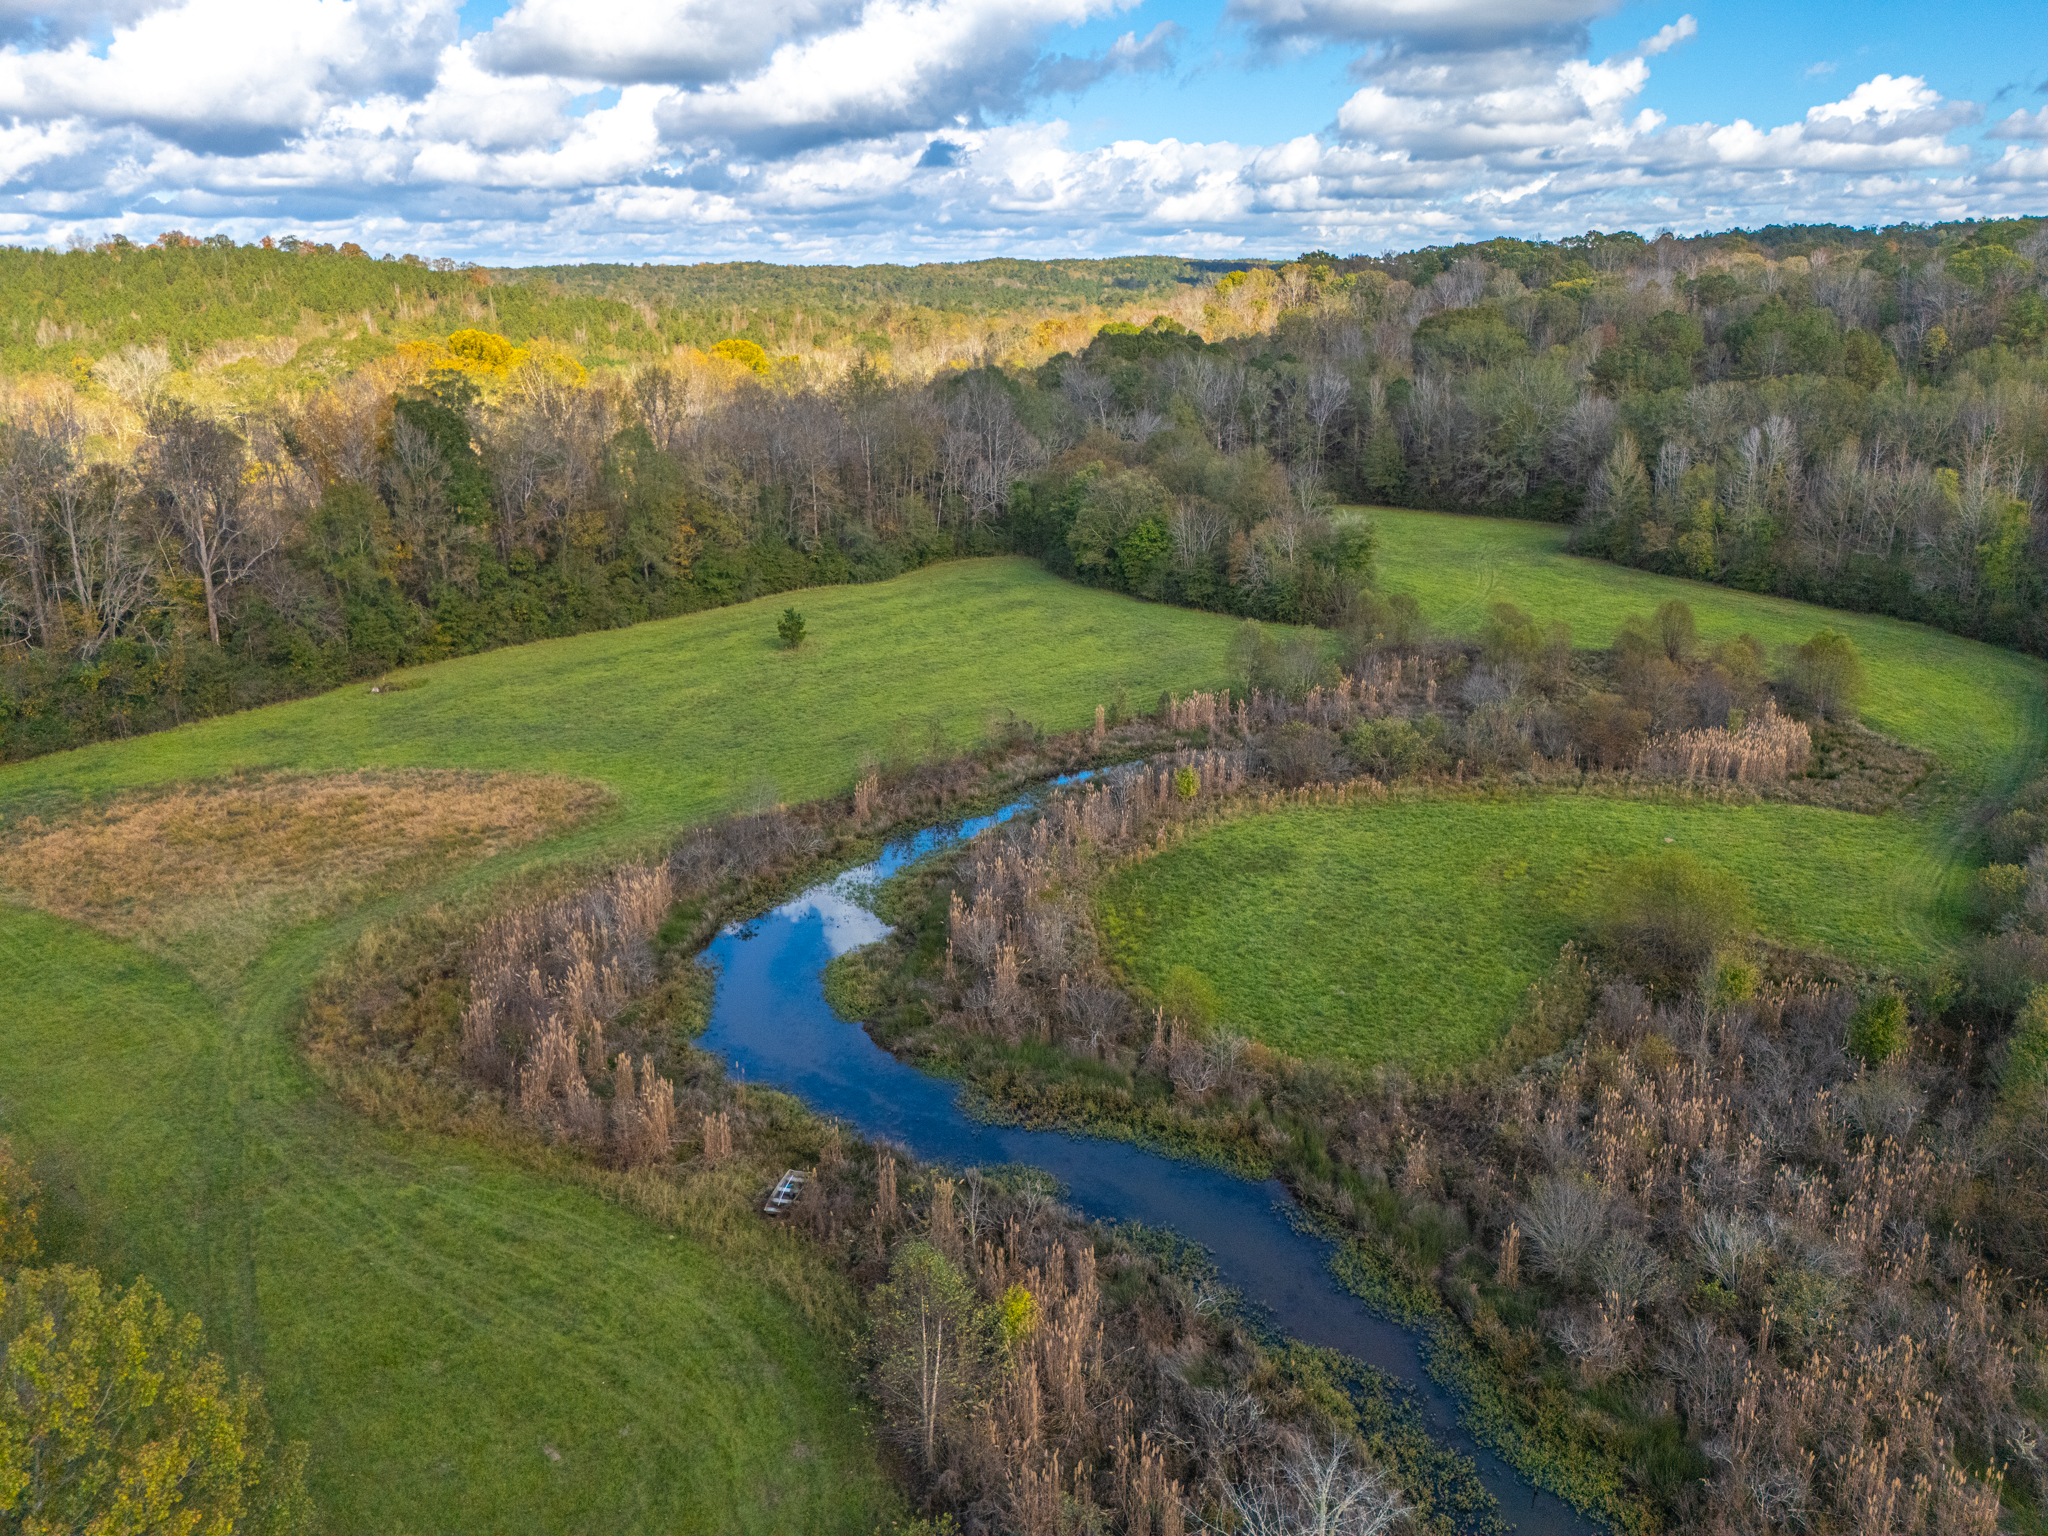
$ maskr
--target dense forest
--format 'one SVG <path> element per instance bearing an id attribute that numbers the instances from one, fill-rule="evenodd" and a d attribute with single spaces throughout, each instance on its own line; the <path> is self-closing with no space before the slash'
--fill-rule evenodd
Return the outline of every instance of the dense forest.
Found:
<path id="1" fill-rule="evenodd" d="M 1577 549 L 1654 569 L 1912 618 L 2037 652 L 2048 650 L 2048 546 L 2037 517 L 2048 428 L 2042 221 L 1872 231 L 1794 227 L 1680 240 L 1621 234 L 1226 267 L 1164 259 L 914 268 L 579 268 L 509 273 L 283 241 L 250 248 L 168 234 L 155 245 L 0 254 L 11 319 L 0 491 L 0 743 L 15 757 L 318 689 L 437 657 L 680 612 L 816 583 L 876 579 L 952 554 L 1023 550 L 1081 581 L 1248 616 L 1409 635 L 1418 620 L 1371 589 L 1372 524 L 1349 506 L 1391 504 L 1571 521 Z"/>
<path id="2" fill-rule="evenodd" d="M 0 248 L 0 286 L 11 328 L 0 340 L 0 368 L 11 374 L 50 372 L 85 378 L 100 359 L 131 346 L 160 347 L 180 369 L 204 376 L 254 361 L 231 379 L 247 392 L 258 374 L 295 385 L 349 370 L 402 344 L 477 324 L 521 344 L 545 337 L 574 348 L 591 367 L 623 365 L 730 338 L 753 341 L 785 365 L 816 362 L 832 372 L 860 354 L 897 357 L 922 370 L 995 352 L 1022 355 L 1058 337 L 1084 341 L 1103 320 L 1148 316 L 1215 275 L 1260 263 L 1201 262 L 1162 257 L 1056 263 L 1001 260 L 908 267 L 796 267 L 751 263 L 491 269 L 410 254 L 377 258 L 350 244 L 334 247 L 289 238 L 248 246 L 171 231 L 147 247 L 118 238 L 67 253 Z"/>

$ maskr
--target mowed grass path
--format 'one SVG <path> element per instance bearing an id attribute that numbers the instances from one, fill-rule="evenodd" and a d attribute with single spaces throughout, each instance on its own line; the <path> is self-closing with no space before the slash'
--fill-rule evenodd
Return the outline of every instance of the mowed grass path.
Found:
<path id="1" fill-rule="evenodd" d="M 313 1443 L 312 1482 L 326 1531 L 869 1530 L 896 1504 L 847 1390 L 847 1295 L 785 1232 L 668 1238 L 656 1225 L 564 1181 L 537 1175 L 473 1144 L 382 1131 L 309 1088 L 281 1035 L 220 1011 L 179 970 L 56 920 L 15 910 L 0 923 L 0 971 L 9 977 L 0 1122 L 49 1185 L 48 1256 L 148 1278 L 209 1321 L 209 1346 L 263 1375 L 282 1432 Z"/>
<path id="2" fill-rule="evenodd" d="M 1550 793 L 1494 798 L 1402 799 L 1376 807 L 1293 810 L 1220 828 L 1120 875 L 1104 892 L 1103 907 L 1130 975 L 1156 989 L 1174 965 L 1191 965 L 1213 981 L 1233 1025 L 1290 1053 L 1438 1065 L 1469 1057 L 1496 1040 L 1525 989 L 1581 926 L 1605 874 L 1627 855 L 1678 845 L 1743 879 L 1764 934 L 1870 965 L 1911 970 L 1943 952 L 1960 936 L 1960 889 L 1977 844 L 1980 807 L 2039 770 L 2048 717 L 2039 662 L 1912 625 L 1652 576 L 1566 555 L 1559 527 L 1379 509 L 1383 585 L 1414 593 L 1438 633 L 1470 633 L 1493 602 L 1510 601 L 1541 619 L 1568 622 L 1579 645 L 1606 644 L 1622 619 L 1680 597 L 1691 605 L 1707 642 L 1748 631 L 1771 648 L 1801 642 L 1825 625 L 1851 634 L 1871 673 L 1866 722 L 1939 758 L 1917 809 L 1872 817 L 1789 806 L 1717 807 Z"/>
<path id="3" fill-rule="evenodd" d="M 862 751 L 886 751 L 903 717 L 959 746 L 978 738 L 990 710 L 1011 708 L 1050 727 L 1080 727 L 1121 682 L 1136 702 L 1218 680 L 1229 621 L 1120 599 L 1058 582 L 1024 560 L 948 564 L 875 587 L 828 590 L 421 668 L 422 688 L 374 698 L 361 688 L 0 769 L 0 816 L 49 815 L 75 800 L 245 768 L 466 767 L 564 772 L 607 784 L 617 804 L 581 829 L 266 940 L 231 982 L 205 992 L 176 964 L 36 912 L 0 907 L 0 1125 L 49 1183 L 48 1255 L 148 1278 L 207 1322 L 210 1344 L 266 1380 L 282 1433 L 312 1442 L 312 1485 L 328 1531 L 873 1531 L 896 1506 L 853 1398 L 849 1298 L 798 1243 L 754 1225 L 676 1237 L 561 1178 L 526 1170 L 469 1142 L 374 1125 L 345 1111 L 310 1075 L 291 1044 L 311 978 L 367 927 L 409 907 L 509 887 L 523 870 L 633 851 L 749 800 L 767 780 L 790 801 L 847 789 Z M 776 647 L 774 617 L 790 601 L 805 611 L 813 639 L 794 656 Z"/>

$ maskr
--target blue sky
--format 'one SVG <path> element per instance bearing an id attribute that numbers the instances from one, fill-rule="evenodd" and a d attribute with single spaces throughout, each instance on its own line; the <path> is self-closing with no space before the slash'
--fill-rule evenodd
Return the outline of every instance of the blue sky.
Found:
<path id="1" fill-rule="evenodd" d="M 1369 251 L 1492 234 L 1553 235 L 1591 227 L 1688 230 L 1809 218 L 1864 223 L 2048 211 L 2048 34 L 2038 4 L 1974 4 L 1964 26 L 1939 6 L 1563 0 L 635 0 L 129 0 L 53 8 L 33 0 L 0 0 L 0 240 L 58 245 L 108 232 L 289 233 L 490 261 L 609 259 L 916 260 L 1151 251 L 1285 254 L 1311 246 Z"/>

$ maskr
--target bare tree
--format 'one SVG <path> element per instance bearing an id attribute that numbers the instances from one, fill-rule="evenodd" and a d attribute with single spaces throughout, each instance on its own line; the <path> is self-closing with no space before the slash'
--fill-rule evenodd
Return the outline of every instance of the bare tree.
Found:
<path id="1" fill-rule="evenodd" d="M 946 410 L 947 428 L 942 449 L 945 466 L 942 494 L 959 494 L 968 505 L 970 521 L 978 524 L 1006 507 L 1011 486 L 1038 459 L 1038 446 L 1024 427 L 1004 385 L 984 371 L 969 376 L 959 385 Z"/>
<path id="2" fill-rule="evenodd" d="M 479 426 L 479 443 L 494 490 L 497 540 L 501 558 L 509 559 L 513 549 L 526 538 L 540 494 L 544 465 L 544 441 L 536 420 L 526 413 L 502 412 L 490 416 Z"/>
<path id="3" fill-rule="evenodd" d="M 1108 430 L 1110 410 L 1116 400 L 1113 382 L 1105 376 L 1092 372 L 1078 360 L 1070 360 L 1061 370 L 1061 388 L 1067 399 L 1082 416 L 1090 418 L 1103 430 Z"/>
<path id="4" fill-rule="evenodd" d="M 1288 467 L 1287 477 L 1294 501 L 1294 509 L 1301 518 L 1306 519 L 1319 514 L 1324 504 L 1324 493 L 1320 463 L 1298 461 Z M 1290 542 L 1289 558 L 1291 563 L 1293 556 Z"/>
<path id="5" fill-rule="evenodd" d="M 1350 381 L 1344 374 L 1326 364 L 1316 369 L 1307 380 L 1302 403 L 1304 414 L 1311 428 L 1312 458 L 1318 472 L 1322 467 L 1331 428 L 1349 398 Z"/>
<path id="6" fill-rule="evenodd" d="M 53 530 L 62 547 L 66 567 L 63 581 L 84 627 L 78 642 L 80 654 L 90 660 L 143 608 L 151 589 L 152 561 L 133 523 L 135 480 L 126 466 L 101 465 L 73 471 L 57 480 L 50 502 Z"/>
<path id="7" fill-rule="evenodd" d="M 657 364 L 643 370 L 633 381 L 633 395 L 640 421 L 657 447 L 668 453 L 677 454 L 685 447 L 694 421 L 703 413 L 703 403 L 695 379 L 671 367 Z"/>
<path id="8" fill-rule="evenodd" d="M 782 400 L 775 409 L 769 441 L 771 466 L 790 486 L 790 536 L 807 548 L 815 548 L 837 499 L 837 473 L 845 440 L 844 426 L 835 403 L 827 396 L 806 391 Z"/>
<path id="9" fill-rule="evenodd" d="M 154 412 L 161 399 L 163 387 L 172 371 L 166 345 L 152 346 L 130 345 L 94 364 L 93 371 L 111 392 L 128 404 L 137 415 L 146 419 Z"/>
<path id="10" fill-rule="evenodd" d="M 380 466 L 380 442 L 389 427 L 392 414 L 391 396 L 381 383 L 366 374 L 353 375 L 312 398 L 294 424 L 305 455 L 324 479 L 366 487 L 374 485 Z"/>
<path id="11" fill-rule="evenodd" d="M 1365 1463 L 1351 1459 L 1350 1448 L 1340 1442 L 1326 1449 L 1304 1441 L 1262 1479 L 1228 1488 L 1227 1503 L 1236 1524 L 1232 1528 L 1246 1536 L 1381 1536 L 1407 1517 L 1408 1507 L 1380 1472 Z"/>
<path id="12" fill-rule="evenodd" d="M 29 645 L 47 648 L 64 642 L 62 613 L 53 578 L 48 517 L 52 492 L 69 468 L 68 448 L 61 436 L 38 425 L 8 427 L 4 433 L 4 461 L 0 464 L 0 539 L 16 574 L 14 601 Z"/>
<path id="13" fill-rule="evenodd" d="M 159 407 L 149 421 L 149 461 L 159 504 L 185 546 L 186 556 L 202 584 L 211 641 L 220 645 L 220 611 L 226 594 L 279 546 L 278 524 L 259 515 L 247 480 L 245 444 L 232 430 L 178 402 Z"/>
<path id="14" fill-rule="evenodd" d="M 463 524 L 447 493 L 452 470 L 430 434 L 402 415 L 394 419 L 388 478 L 395 531 L 421 568 L 433 566 L 443 581 L 472 582 L 476 573 L 474 550 L 481 537 L 478 529 Z"/>
<path id="15" fill-rule="evenodd" d="M 1243 439 L 1242 404 L 1246 388 L 1246 370 L 1239 364 L 1219 364 L 1208 356 L 1187 361 L 1178 372 L 1177 384 L 1189 396 L 1206 431 L 1219 450 L 1228 452 Z"/>
<path id="16" fill-rule="evenodd" d="M 1209 556 L 1229 534 L 1229 522 L 1226 513 L 1209 500 L 1198 498 L 1180 498 L 1176 504 L 1169 526 L 1176 562 L 1183 569 L 1191 569 Z"/>
<path id="17" fill-rule="evenodd" d="M 613 426 L 610 398 L 599 390 L 559 390 L 532 393 L 529 406 L 543 435 L 542 471 L 538 485 L 545 527 L 558 534 L 558 552 L 565 556 L 576 536 L 570 520 L 595 507 L 602 476 L 605 451 Z"/>

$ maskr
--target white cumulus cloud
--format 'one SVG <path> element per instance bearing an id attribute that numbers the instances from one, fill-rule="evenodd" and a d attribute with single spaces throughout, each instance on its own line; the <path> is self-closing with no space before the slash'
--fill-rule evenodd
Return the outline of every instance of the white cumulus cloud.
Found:
<path id="1" fill-rule="evenodd" d="M 2031 112 L 2017 109 L 1989 130 L 1986 137 L 1997 140 L 2048 140 L 2048 106 Z"/>
<path id="2" fill-rule="evenodd" d="M 616 0 L 600 6 L 582 0 L 520 0 L 479 40 L 478 59 L 486 67 L 501 74 L 562 76 L 614 83 L 710 84 L 760 69 L 782 43 L 845 27 L 858 20 L 859 0 Z"/>
<path id="3" fill-rule="evenodd" d="M 430 86 L 439 55 L 455 34 L 452 12 L 438 0 L 276 0 L 253 6 L 238 0 L 186 0 L 178 5 L 152 11 L 115 30 L 102 52 L 81 39 L 59 48 L 0 48 L 0 113 L 29 121 L 69 117 L 131 123 L 183 144 L 249 148 L 313 126 L 331 105 L 386 90 L 417 91 Z"/>
<path id="4" fill-rule="evenodd" d="M 1118 0 L 869 0 L 855 25 L 807 39 L 784 43 L 757 74 L 676 94 L 660 115 L 665 132 L 687 145 L 732 142 L 772 154 L 839 140 L 872 138 L 1011 112 L 1023 105 L 1025 82 L 1046 30 L 1061 24 L 1073 26 L 1120 8 Z"/>
<path id="5" fill-rule="evenodd" d="M 484 32 L 458 41 L 456 0 L 111 0 L 67 27 L 31 26 L 0 0 L 0 238 L 60 244 L 72 234 L 223 230 L 241 238 L 296 232 L 369 246 L 500 260 L 625 258 L 935 259 L 993 254 L 1367 250 L 1496 233 L 1551 235 L 1594 227 L 1697 228 L 1801 219 L 1865 222 L 2034 211 L 2048 204 L 2048 110 L 2012 112 L 1972 145 L 1959 139 L 1982 112 L 1911 73 L 1812 88 L 1831 96 L 1788 122 L 1670 122 L 1650 104 L 1658 61 L 1701 31 L 1693 14 L 1678 14 L 1622 53 L 1592 57 L 1587 24 L 1614 7 L 1601 0 L 1231 0 L 1229 35 L 1263 50 L 1333 48 L 1352 59 L 1351 82 L 1314 107 L 1325 126 L 1269 144 L 1217 132 L 1210 106 L 1243 61 L 1212 54 L 1168 134 L 1090 144 L 1049 110 L 1112 76 L 1173 75 L 1194 43 L 1182 22 L 1127 0 L 626 0 L 604 7 L 520 0 Z"/>

